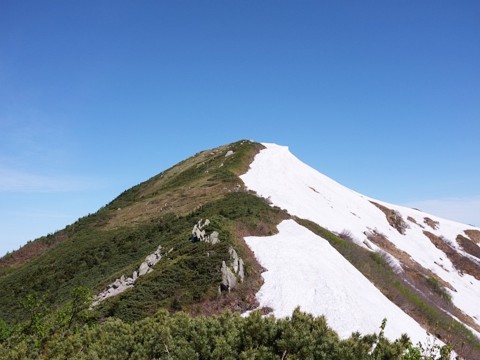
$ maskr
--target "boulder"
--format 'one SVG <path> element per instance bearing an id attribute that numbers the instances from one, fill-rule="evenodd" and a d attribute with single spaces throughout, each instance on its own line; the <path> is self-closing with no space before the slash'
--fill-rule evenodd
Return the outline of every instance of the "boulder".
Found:
<path id="1" fill-rule="evenodd" d="M 229 252 L 231 259 L 231 266 L 234 272 L 234 273 L 238 273 L 239 267 L 239 258 L 237 253 L 232 246 L 229 248 Z"/>
<path id="2" fill-rule="evenodd" d="M 219 237 L 219 233 L 217 231 L 213 231 L 212 233 L 205 238 L 205 241 L 213 245 L 219 243 L 220 241 Z"/>
<path id="3" fill-rule="evenodd" d="M 146 274 L 150 267 L 148 266 L 147 262 L 143 262 L 140 266 L 138 270 L 138 276 L 142 276 Z"/>
<path id="4" fill-rule="evenodd" d="M 222 261 L 222 265 L 221 269 L 222 275 L 222 279 L 221 288 L 230 292 L 231 289 L 235 288 L 236 284 L 237 284 L 237 280 L 235 275 L 231 270 L 226 264 L 225 261 Z"/>

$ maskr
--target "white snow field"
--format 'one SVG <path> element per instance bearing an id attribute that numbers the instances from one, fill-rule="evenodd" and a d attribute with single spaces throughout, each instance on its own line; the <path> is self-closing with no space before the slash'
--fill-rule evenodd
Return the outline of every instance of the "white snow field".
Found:
<path id="1" fill-rule="evenodd" d="M 346 338 L 355 331 L 359 331 L 363 334 L 379 332 L 382 319 L 387 318 L 385 334 L 390 339 L 398 338 L 404 333 L 408 333 L 414 343 L 423 342 L 429 337 L 426 332 L 420 325 L 384 296 L 379 290 L 325 240 L 292 220 L 285 220 L 278 227 L 280 233 L 267 237 L 246 237 L 245 240 L 261 264 L 267 271 L 263 273 L 264 283 L 257 295 L 260 307 L 271 307 L 276 318 L 290 316 L 298 305 L 302 310 L 317 316 L 325 315 L 329 324 L 342 338 Z"/>
<path id="2" fill-rule="evenodd" d="M 480 230 L 471 226 L 443 219 L 417 210 L 390 204 L 367 197 L 343 186 L 300 161 L 290 153 L 287 147 L 264 143 L 265 148 L 257 154 L 248 171 L 241 178 L 247 188 L 268 199 L 274 205 L 287 210 L 290 214 L 310 220 L 336 233 L 348 230 L 353 235 L 354 241 L 366 248 L 365 241 L 373 248 L 377 247 L 367 240 L 366 232 L 374 230 L 383 234 L 398 248 L 408 253 L 412 259 L 433 272 L 452 285 L 455 291 L 450 291 L 454 305 L 471 317 L 480 325 L 480 282 L 470 275 L 459 273 L 443 251 L 437 248 L 422 232 L 427 231 L 445 238 L 462 254 L 472 258 L 461 249 L 455 240 L 458 234 L 465 236 L 464 229 Z M 259 260 L 266 267 L 265 283 L 258 295 L 261 305 L 273 307 L 275 315 L 284 316 L 289 315 L 296 305 L 301 305 L 303 310 L 317 314 L 325 313 L 329 322 L 343 335 L 355 330 L 370 332 L 377 329 L 383 317 L 388 317 L 387 334 L 394 332 L 396 336 L 411 319 L 401 311 L 392 317 L 394 305 L 383 304 L 387 300 L 378 290 L 372 298 L 373 290 L 368 290 L 367 285 L 358 286 L 356 282 L 364 284 L 368 279 L 358 280 L 359 276 L 345 259 L 340 265 L 340 254 L 324 245 L 325 240 L 307 233 L 302 227 L 287 222 L 281 225 L 280 234 L 267 238 L 247 238 L 247 243 L 251 246 Z M 409 227 L 403 235 L 389 224 L 384 213 L 369 201 L 374 201 L 399 212 Z M 279 268 L 279 257 L 285 257 L 282 263 L 289 262 L 288 271 L 294 268 L 303 269 L 290 278 Z M 426 217 L 438 222 L 438 226 L 435 230 L 423 222 Z M 402 330 L 420 336 L 420 330 L 409 325 Z M 415 218 L 416 224 L 409 221 L 407 217 Z M 361 311 L 355 311 L 356 306 L 363 306 Z M 321 252 L 328 252 L 328 259 Z M 354 297 L 357 302 L 349 303 Z M 284 247 L 291 249 L 285 252 Z M 349 292 L 350 287 L 356 290 Z"/>

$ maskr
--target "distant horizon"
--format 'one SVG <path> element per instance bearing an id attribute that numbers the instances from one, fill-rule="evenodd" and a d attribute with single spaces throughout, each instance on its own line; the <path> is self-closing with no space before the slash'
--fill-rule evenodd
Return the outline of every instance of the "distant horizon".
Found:
<path id="1" fill-rule="evenodd" d="M 40 236 L 60 230 L 82 216 L 96 211 L 123 191 L 200 151 L 243 139 L 284 144 L 304 162 L 343 185 L 368 196 L 394 204 L 418 207 L 432 214 L 480 227 L 480 180 L 478 135 L 480 131 L 480 21 L 480 3 L 470 0 L 461 3 L 441 2 L 338 2 L 330 3 L 281 1 L 243 2 L 149 2 L 140 5 L 125 1 L 47 3 L 5 0 L 0 5 L 0 154 L 0 256 Z"/>

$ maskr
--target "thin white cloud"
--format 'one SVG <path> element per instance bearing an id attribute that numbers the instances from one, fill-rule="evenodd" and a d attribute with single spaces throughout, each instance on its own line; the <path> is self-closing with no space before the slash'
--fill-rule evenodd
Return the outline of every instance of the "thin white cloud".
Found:
<path id="1" fill-rule="evenodd" d="M 93 188 L 95 185 L 92 180 L 84 178 L 75 178 L 51 176 L 37 174 L 0 167 L 0 192 L 64 192 L 84 190 Z"/>
<path id="2" fill-rule="evenodd" d="M 453 198 L 437 199 L 417 201 L 411 202 L 403 205 L 410 207 L 417 208 L 423 211 L 443 218 L 460 222 L 480 227 L 480 197 L 476 196 L 475 197 L 463 198 Z"/>

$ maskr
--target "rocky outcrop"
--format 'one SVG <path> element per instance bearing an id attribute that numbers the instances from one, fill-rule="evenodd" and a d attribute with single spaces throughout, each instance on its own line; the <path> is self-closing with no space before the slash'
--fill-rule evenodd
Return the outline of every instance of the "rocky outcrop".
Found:
<path id="1" fill-rule="evenodd" d="M 227 266 L 225 261 L 222 261 L 221 274 L 222 272 L 222 281 L 220 287 L 220 291 L 226 291 L 230 292 L 230 290 L 236 287 L 237 283 L 237 279 L 231 268 Z"/>
<path id="2" fill-rule="evenodd" d="M 161 244 L 154 253 L 148 255 L 136 271 L 134 271 L 131 277 L 126 277 L 123 275 L 112 283 L 108 285 L 106 289 L 99 293 L 92 304 L 92 306 L 95 306 L 106 299 L 117 295 L 123 292 L 129 288 L 132 288 L 139 277 L 151 272 L 154 265 L 158 263 L 162 259 L 161 252 Z"/>
<path id="3" fill-rule="evenodd" d="M 234 273 L 237 274 L 241 281 L 242 283 L 244 279 L 244 264 L 243 259 L 240 258 L 237 253 L 233 247 L 230 247 L 229 252 L 231 259 L 231 266 L 233 270 Z"/>
<path id="4" fill-rule="evenodd" d="M 229 292 L 237 286 L 239 279 L 242 283 L 245 277 L 244 268 L 244 264 L 243 259 L 240 258 L 234 248 L 230 246 L 229 250 L 230 258 L 230 263 L 227 267 L 227 263 L 223 260 L 221 268 L 222 278 L 222 282 L 219 288 L 219 292 L 225 291 Z"/>
<path id="5" fill-rule="evenodd" d="M 195 224 L 192 230 L 192 234 L 191 238 L 190 238 L 192 242 L 203 241 L 205 237 L 205 232 L 204 228 L 210 224 L 210 222 L 207 218 L 204 222 L 203 219 L 200 219 L 197 224 Z"/>
<path id="6" fill-rule="evenodd" d="M 230 261 L 222 261 L 221 267 L 222 281 L 219 287 L 219 292 L 226 291 L 230 291 L 236 287 L 239 282 L 243 282 L 245 277 L 244 262 L 233 247 L 229 247 Z M 213 245 L 220 242 L 218 231 L 214 231 L 209 234 L 206 233 L 205 229 L 210 223 L 210 219 L 200 219 L 194 226 L 192 230 L 192 234 L 190 238 L 191 242 L 197 242 L 201 241 L 209 243 Z"/>
<path id="7" fill-rule="evenodd" d="M 204 222 L 203 219 L 200 219 L 197 224 L 195 224 L 192 230 L 192 235 L 190 239 L 193 242 L 202 241 L 207 242 L 211 244 L 216 244 L 220 242 L 219 235 L 218 231 L 213 231 L 213 232 L 207 235 L 204 228 L 208 226 L 210 224 L 210 220 L 206 218 Z"/>
<path id="8" fill-rule="evenodd" d="M 219 237 L 219 233 L 217 231 L 213 231 L 211 234 L 207 235 L 204 239 L 204 241 L 209 243 L 213 245 L 219 243 L 220 241 Z"/>

